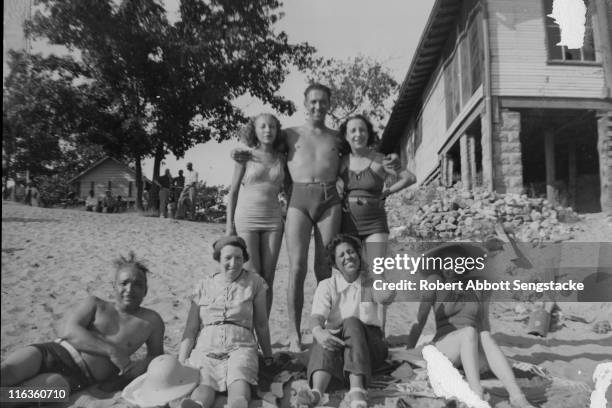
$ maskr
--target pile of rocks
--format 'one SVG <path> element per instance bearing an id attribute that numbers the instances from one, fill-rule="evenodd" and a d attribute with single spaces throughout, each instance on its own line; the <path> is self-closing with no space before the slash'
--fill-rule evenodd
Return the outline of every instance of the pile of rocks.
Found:
<path id="1" fill-rule="evenodd" d="M 521 242 L 547 241 L 552 242 L 559 242 L 570 239 L 574 230 L 579 227 L 571 224 L 581 219 L 572 209 L 556 206 L 542 198 L 529 198 L 525 195 L 509 194 L 500 194 L 483 190 L 466 191 L 459 188 L 426 187 L 421 189 L 391 196 L 387 201 L 387 208 L 393 235 L 397 237 L 408 236 L 428 240 L 470 240 L 479 241 L 494 233 L 496 224 L 501 221 L 505 230 L 514 232 L 516 239 Z"/>

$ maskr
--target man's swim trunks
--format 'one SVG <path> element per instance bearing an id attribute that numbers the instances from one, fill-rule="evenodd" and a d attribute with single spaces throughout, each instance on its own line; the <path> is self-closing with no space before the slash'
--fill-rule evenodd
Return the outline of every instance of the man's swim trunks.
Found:
<path id="1" fill-rule="evenodd" d="M 339 205 L 341 201 L 337 191 L 335 183 L 298 183 L 294 182 L 293 184 L 289 207 L 296 208 L 308 216 L 313 223 L 317 222 L 323 213 L 334 206 Z"/>
<path id="2" fill-rule="evenodd" d="M 39 350 L 42 355 L 40 373 L 56 373 L 60 374 L 68 380 L 72 392 L 87 387 L 93 383 L 93 378 L 87 366 L 77 350 L 69 343 L 64 340 L 58 340 L 53 342 L 34 344 L 30 345 Z"/>

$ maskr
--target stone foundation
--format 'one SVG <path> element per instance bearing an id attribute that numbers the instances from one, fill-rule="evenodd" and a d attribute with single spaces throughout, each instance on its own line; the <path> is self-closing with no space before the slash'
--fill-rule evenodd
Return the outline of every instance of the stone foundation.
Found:
<path id="1" fill-rule="evenodd" d="M 520 113 L 506 110 L 503 110 L 500 115 L 501 123 L 495 124 L 492 137 L 493 157 L 492 156 L 493 178 L 493 187 L 495 191 L 502 193 L 522 193 L 523 187 L 523 176 L 520 135 L 521 127 L 521 120 Z M 483 144 L 483 153 L 485 147 Z"/>
<path id="2" fill-rule="evenodd" d="M 601 188 L 600 197 L 601 208 L 604 213 L 612 214 L 612 110 L 605 112 L 600 112 L 597 119 L 598 137 L 599 164 L 600 170 L 600 184 Z"/>

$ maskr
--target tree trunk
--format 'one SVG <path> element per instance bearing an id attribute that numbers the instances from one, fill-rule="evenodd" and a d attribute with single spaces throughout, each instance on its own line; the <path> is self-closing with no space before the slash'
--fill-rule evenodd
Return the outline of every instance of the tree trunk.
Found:
<path id="1" fill-rule="evenodd" d="M 142 211 L 143 209 L 142 201 L 143 191 L 142 165 L 140 156 L 136 156 L 135 161 L 136 185 L 136 200 L 135 204 L 137 210 Z"/>
<path id="2" fill-rule="evenodd" d="M 159 178 L 160 174 L 161 161 L 165 158 L 165 152 L 163 148 L 163 143 L 159 143 L 156 149 L 154 159 L 154 165 L 153 169 L 152 180 L 156 180 Z M 153 184 L 150 191 L 149 198 L 149 208 L 157 209 L 159 206 L 159 186 Z"/>

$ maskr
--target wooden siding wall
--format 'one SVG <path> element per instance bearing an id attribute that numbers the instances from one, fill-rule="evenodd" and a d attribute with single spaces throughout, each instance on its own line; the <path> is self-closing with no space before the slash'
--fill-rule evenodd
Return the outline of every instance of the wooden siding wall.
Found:
<path id="1" fill-rule="evenodd" d="M 423 140 L 415 152 L 415 164 L 414 171 L 417 178 L 417 182 L 421 182 L 438 166 L 438 151 L 445 142 L 446 127 L 446 104 L 443 74 L 439 72 L 424 103 L 421 115 L 422 129 Z"/>
<path id="2" fill-rule="evenodd" d="M 94 185 L 95 197 L 102 197 L 108 188 L 108 182 L 111 181 L 111 191 L 113 196 L 121 195 L 125 201 L 134 201 L 136 193 L 135 178 L 129 171 L 111 160 L 108 160 L 83 176 L 78 182 L 80 182 L 80 189 L 79 196 L 84 199 L 88 196 L 93 181 Z M 129 183 L 132 182 L 132 196 L 129 198 Z"/>
<path id="3" fill-rule="evenodd" d="M 462 9 L 453 29 L 447 40 L 438 65 L 427 85 L 423 94 L 421 106 L 416 117 L 412 117 L 409 124 L 404 130 L 401 141 L 402 155 L 407 158 L 414 157 L 414 165 L 407 167 L 417 176 L 417 184 L 422 183 L 439 165 L 438 152 L 446 142 L 448 128 L 456 117 L 462 116 L 465 110 L 473 108 L 473 103 L 468 103 L 476 90 L 480 89 L 482 74 L 474 71 L 482 70 L 482 54 L 475 51 L 471 42 L 482 43 L 481 37 L 475 29 L 481 20 L 481 14 L 479 2 L 475 0 L 465 0 Z M 412 142 L 416 137 L 413 133 L 418 120 L 422 130 L 422 142 L 416 146 Z M 452 105 L 447 102 L 451 95 L 456 106 L 454 114 L 449 117 L 449 109 Z M 456 73 L 453 80 L 449 79 L 449 71 L 454 65 Z M 464 50 L 463 65 L 461 61 L 460 46 Z M 449 92 L 448 86 L 455 87 L 454 92 Z M 466 75 L 461 75 L 462 70 Z"/>
<path id="4" fill-rule="evenodd" d="M 600 98 L 604 83 L 602 66 L 548 64 L 545 31 L 544 6 L 542 0 L 488 0 L 489 8 L 489 26 L 491 46 L 492 73 L 492 91 L 494 95 L 507 96 Z"/>
<path id="5" fill-rule="evenodd" d="M 415 128 L 412 120 L 404 129 L 400 139 L 400 153 L 401 165 L 405 168 L 415 174 L 416 169 L 415 164 Z"/>

